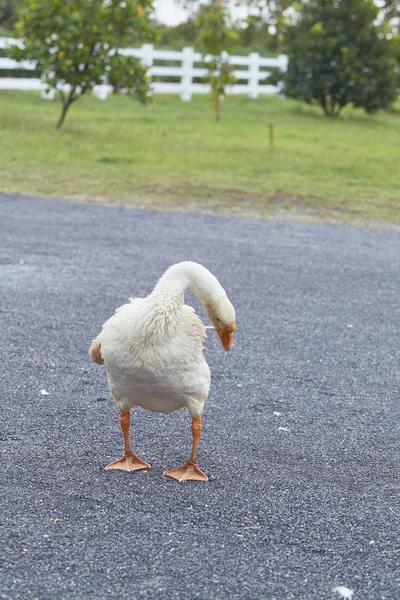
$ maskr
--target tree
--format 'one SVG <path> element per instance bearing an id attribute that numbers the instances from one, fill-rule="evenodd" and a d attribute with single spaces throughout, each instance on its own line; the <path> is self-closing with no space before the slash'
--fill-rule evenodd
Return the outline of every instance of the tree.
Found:
<path id="1" fill-rule="evenodd" d="M 287 96 L 322 106 L 326 115 L 338 115 L 344 106 L 350 103 L 354 106 L 364 108 L 367 113 L 373 113 L 380 108 L 388 108 L 397 97 L 396 85 L 397 77 L 395 72 L 396 60 L 391 32 L 387 23 L 376 25 L 379 10 L 373 0 L 311 0 L 303 5 L 297 22 L 287 29 L 286 38 L 289 60 L 284 89 Z"/>
<path id="2" fill-rule="evenodd" d="M 135 96 L 144 104 L 148 99 L 149 85 L 146 76 L 146 69 L 137 58 L 123 55 L 119 49 L 128 43 L 133 43 L 144 40 L 152 40 L 154 35 L 150 20 L 152 9 L 152 0 L 107 0 L 49 0 L 45 3 L 34 0 L 22 0 L 18 14 L 19 20 L 15 26 L 15 36 L 24 38 L 24 48 L 14 47 L 10 50 L 10 55 L 17 60 L 26 59 L 36 61 L 36 70 L 48 87 L 59 90 L 62 103 L 62 112 L 56 128 L 60 128 L 71 105 L 82 96 L 91 92 L 94 86 L 105 83 L 111 85 L 115 93 L 123 91 Z"/>
<path id="3" fill-rule="evenodd" d="M 224 0 L 214 0 L 210 5 L 201 7 L 195 22 L 199 30 L 199 35 L 197 39 L 197 44 L 201 51 L 204 58 L 208 55 L 208 61 L 207 63 L 208 73 L 204 80 L 210 84 L 213 104 L 215 112 L 216 121 L 220 121 L 220 100 L 226 96 L 226 86 L 234 84 L 236 81 L 233 70 L 225 53 L 229 51 L 236 37 L 235 33 L 230 26 L 228 9 Z"/>
<path id="4" fill-rule="evenodd" d="M 285 12 L 293 5 L 298 4 L 298 0 L 246 0 L 247 9 L 249 14 L 245 21 L 246 26 L 244 31 L 249 30 L 246 37 L 250 38 L 251 34 L 256 35 L 258 30 L 265 34 L 265 45 L 272 50 L 277 51 L 281 44 L 282 32 L 285 21 Z M 243 2 L 237 0 L 236 4 L 242 8 Z"/>
<path id="5" fill-rule="evenodd" d="M 158 23 L 157 27 L 159 35 L 159 43 L 162 45 L 166 45 L 180 50 L 182 47 L 194 44 L 198 34 L 195 24 L 194 19 L 189 19 L 184 22 L 172 27 L 168 27 L 167 25 Z"/>
<path id="6" fill-rule="evenodd" d="M 238 33 L 242 43 L 246 47 L 267 48 L 276 51 L 280 45 L 282 29 L 285 11 L 292 6 L 298 4 L 298 0 L 230 0 L 229 5 L 239 7 L 242 14 L 245 8 L 245 15 L 241 20 L 238 29 Z M 213 5 L 213 0 L 174 0 L 180 5 L 187 9 L 192 15 L 198 14 L 202 7 Z"/>

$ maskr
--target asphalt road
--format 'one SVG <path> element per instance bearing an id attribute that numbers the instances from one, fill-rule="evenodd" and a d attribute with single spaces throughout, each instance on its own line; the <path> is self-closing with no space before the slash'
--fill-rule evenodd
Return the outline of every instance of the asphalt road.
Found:
<path id="1" fill-rule="evenodd" d="M 343 226 L 268 222 L 216 216 L 159 213 L 70 203 L 65 201 L 0 195 L 0 322 L 1 326 L 0 531 L 0 599 L 130 599 L 329 600 L 340 597 L 331 590 L 341 585 L 354 590 L 353 600 L 400 599 L 400 367 L 400 233 Z M 104 472 L 104 465 L 121 455 L 122 445 L 117 409 L 109 397 L 104 369 L 90 362 L 87 348 L 105 320 L 130 296 L 147 294 L 168 265 L 187 259 L 200 261 L 217 275 L 236 307 L 238 317 L 235 349 L 225 355 L 214 332 L 209 333 L 205 352 L 212 371 L 212 389 L 205 411 L 199 461 L 210 482 L 180 484 L 161 473 L 186 461 L 190 446 L 190 419 L 185 411 L 164 416 L 133 410 L 132 445 L 139 455 L 153 465 L 149 472 Z M 188 294 L 187 300 L 200 310 L 197 298 Z"/>

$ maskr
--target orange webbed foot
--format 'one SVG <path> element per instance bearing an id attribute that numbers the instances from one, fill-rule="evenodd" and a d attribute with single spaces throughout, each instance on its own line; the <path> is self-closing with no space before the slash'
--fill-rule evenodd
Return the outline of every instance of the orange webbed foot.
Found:
<path id="1" fill-rule="evenodd" d="M 146 462 L 142 460 L 135 454 L 131 455 L 126 455 L 119 459 L 111 463 L 105 467 L 105 470 L 117 470 L 132 471 L 151 468 L 151 465 Z"/>
<path id="2" fill-rule="evenodd" d="M 188 480 L 203 481 L 208 481 L 208 477 L 196 464 L 186 463 L 186 464 L 178 468 L 163 472 L 163 476 L 168 476 L 173 478 L 180 482 Z"/>

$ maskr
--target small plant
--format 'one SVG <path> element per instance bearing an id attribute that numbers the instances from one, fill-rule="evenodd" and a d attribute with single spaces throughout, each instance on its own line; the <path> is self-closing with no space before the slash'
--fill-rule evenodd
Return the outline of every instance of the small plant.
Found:
<path id="1" fill-rule="evenodd" d="M 221 56 L 219 57 L 214 57 L 208 64 L 209 74 L 205 77 L 205 81 L 209 83 L 211 87 L 211 94 L 213 107 L 216 121 L 220 121 L 221 115 L 221 101 L 226 97 L 226 88 L 228 85 L 232 85 L 236 83 L 237 79 L 233 72 L 233 68 L 229 62 Z"/>
<path id="2" fill-rule="evenodd" d="M 18 15 L 19 19 L 14 28 L 14 35 L 23 39 L 24 47 L 13 46 L 8 53 L 16 60 L 31 60 L 36 62 L 36 70 L 49 89 L 53 88 L 59 91 L 62 103 L 62 109 L 57 128 L 61 127 L 70 106 L 84 95 L 90 93 L 95 86 L 102 84 L 109 84 L 115 93 L 123 91 L 135 96 L 141 103 L 147 103 L 149 96 L 149 84 L 146 74 L 146 69 L 137 58 L 121 54 L 119 49 L 128 43 L 153 39 L 154 35 L 150 20 L 152 9 L 152 0 L 126 0 L 122 2 L 114 0 L 49 0 L 45 3 L 34 0 L 22 0 Z"/>
<path id="3" fill-rule="evenodd" d="M 216 121 L 220 121 L 221 111 L 221 100 L 225 97 L 227 86 L 232 85 L 237 81 L 226 53 L 231 47 L 237 36 L 230 26 L 229 19 L 229 11 L 224 0 L 213 0 L 210 5 L 201 7 L 195 22 L 200 32 L 197 40 L 197 44 L 207 62 L 208 73 L 204 80 L 210 84 L 213 105 Z"/>

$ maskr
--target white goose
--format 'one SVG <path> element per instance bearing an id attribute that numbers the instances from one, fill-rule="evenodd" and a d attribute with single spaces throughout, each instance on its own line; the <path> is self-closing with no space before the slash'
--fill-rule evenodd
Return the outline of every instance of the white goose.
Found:
<path id="1" fill-rule="evenodd" d="M 202 428 L 202 415 L 210 384 L 210 370 L 203 356 L 203 342 L 206 336 L 205 328 L 193 308 L 184 304 L 184 292 L 189 288 L 198 296 L 226 351 L 232 349 L 235 327 L 235 311 L 225 291 L 216 278 L 205 267 L 193 262 L 181 262 L 170 267 L 159 280 L 152 293 L 145 298 L 136 298 L 116 310 L 114 315 L 104 324 L 101 332 L 91 344 L 89 352 L 93 362 L 106 365 L 110 393 L 120 410 L 120 421 L 125 447 L 124 456 L 108 465 L 105 469 L 118 469 L 130 471 L 149 468 L 149 464 L 141 460 L 133 451 L 130 444 L 130 409 L 136 405 L 154 412 L 170 412 L 186 407 L 192 418 L 192 452 L 187 463 L 163 474 L 179 480 L 208 480 L 197 464 L 197 450 Z"/>

